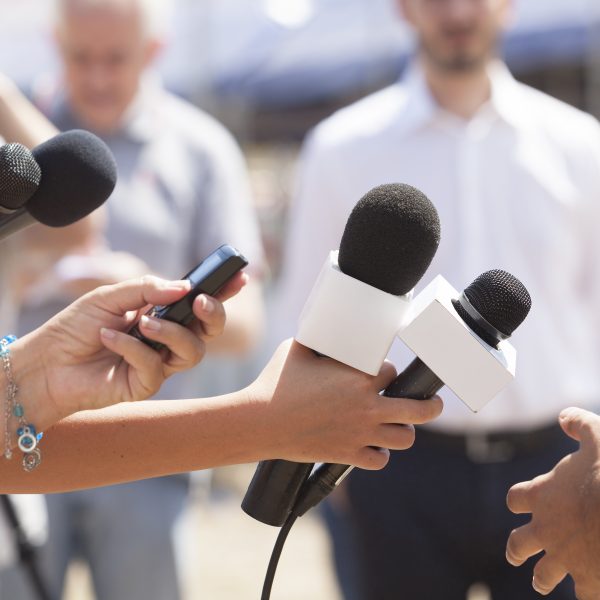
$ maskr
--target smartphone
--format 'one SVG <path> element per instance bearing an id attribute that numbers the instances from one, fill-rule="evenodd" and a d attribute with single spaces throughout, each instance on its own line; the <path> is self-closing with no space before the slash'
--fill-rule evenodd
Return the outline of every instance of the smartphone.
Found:
<path id="1" fill-rule="evenodd" d="M 150 309 L 146 314 L 159 319 L 165 319 L 186 326 L 195 318 L 192 308 L 194 300 L 198 295 L 203 293 L 213 297 L 236 273 L 248 265 L 248 261 L 240 252 L 230 245 L 224 244 L 215 250 L 191 271 L 182 278 L 190 280 L 192 288 L 183 298 L 169 305 L 159 305 Z M 142 335 L 137 324 L 128 333 L 157 350 L 165 346 Z"/>

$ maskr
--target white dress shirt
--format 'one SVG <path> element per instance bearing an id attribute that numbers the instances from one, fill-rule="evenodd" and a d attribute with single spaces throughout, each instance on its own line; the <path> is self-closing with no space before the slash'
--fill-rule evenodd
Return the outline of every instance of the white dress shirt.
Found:
<path id="1" fill-rule="evenodd" d="M 547 425 L 569 404 L 594 408 L 600 398 L 598 330 L 600 263 L 600 126 L 593 117 L 515 81 L 502 62 L 490 66 L 491 98 L 468 122 L 441 109 L 433 100 L 419 66 L 413 64 L 402 81 L 341 110 L 317 126 L 306 141 L 301 157 L 296 197 L 291 210 L 285 262 L 277 304 L 277 338 L 294 334 L 298 315 L 328 252 L 338 247 L 348 215 L 361 196 L 376 185 L 401 181 L 418 187 L 433 201 L 439 213 L 442 232 L 440 247 L 418 290 L 440 272 L 458 291 L 464 288 L 480 273 L 493 268 L 504 268 L 524 282 L 533 299 L 532 311 L 511 340 L 518 350 L 517 379 L 478 414 L 473 414 L 446 387 L 441 393 L 445 401 L 445 412 L 432 426 L 452 432 L 518 430 Z M 401 371 L 411 356 L 398 341 L 389 357 Z"/>

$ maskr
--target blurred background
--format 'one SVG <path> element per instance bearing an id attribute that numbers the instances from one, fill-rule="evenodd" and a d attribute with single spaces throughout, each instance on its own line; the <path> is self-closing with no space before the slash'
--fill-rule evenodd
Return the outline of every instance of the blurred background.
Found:
<path id="1" fill-rule="evenodd" d="M 161 75 L 167 88 L 217 117 L 232 133 L 242 146 L 247 161 L 269 269 L 265 290 L 268 315 L 271 290 L 278 280 L 282 244 L 297 155 L 302 140 L 312 126 L 337 109 L 398 79 L 406 63 L 412 34 L 395 16 L 392 0 L 174 0 L 169 22 L 167 46 L 158 63 Z M 216 470 L 196 477 L 192 501 L 178 524 L 176 536 L 185 599 L 212 598 L 223 600 L 257 597 L 277 530 L 252 521 L 238 507 L 255 467 L 251 465 Z M 600 3 L 596 0 L 516 0 L 516 18 L 504 42 L 504 56 L 513 73 L 522 81 L 600 117 Z M 25 92 L 41 88 L 53 78 L 59 64 L 48 30 L 50 3 L 45 0 L 0 0 L 0 70 L 13 79 Z M 328 538 L 317 516 L 307 515 L 296 525 L 285 548 L 273 595 L 288 599 L 335 600 L 340 598 L 332 570 Z M 85 567 L 76 563 L 70 570 L 67 600 L 92 598 Z M 252 380 L 268 351 L 261 348 L 246 362 L 240 382 Z M 485 592 L 473 590 L 474 597 L 485 598 Z"/>
<path id="2" fill-rule="evenodd" d="M 277 274 L 281 234 L 288 202 L 296 152 L 306 132 L 319 121 L 341 107 L 396 80 L 404 69 L 411 44 L 411 31 L 397 19 L 392 0 L 173 0 L 166 45 L 158 65 L 166 87 L 216 116 L 236 137 L 244 148 L 251 171 L 265 246 L 274 278 Z M 592 0 L 517 0 L 515 21 L 504 42 L 504 53 L 509 67 L 520 80 L 598 116 L 600 112 L 600 4 Z M 25 89 L 44 85 L 44 78 L 52 79 L 59 65 L 48 29 L 50 3 L 43 0 L 0 1 L 3 17 L 0 23 L 0 69 Z"/>

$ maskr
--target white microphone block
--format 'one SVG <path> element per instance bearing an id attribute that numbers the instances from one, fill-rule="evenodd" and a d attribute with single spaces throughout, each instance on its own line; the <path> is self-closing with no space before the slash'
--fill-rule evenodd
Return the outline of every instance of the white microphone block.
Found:
<path id="1" fill-rule="evenodd" d="M 395 296 L 344 274 L 339 268 L 337 259 L 338 251 L 333 251 L 327 258 L 300 315 L 296 341 L 320 353 L 371 375 L 378 373 L 400 328 L 404 325 L 409 311 L 412 292 L 402 296 Z"/>
<path id="2" fill-rule="evenodd" d="M 414 353 L 474 412 L 478 411 L 514 379 L 516 364 L 516 349 L 507 341 L 502 341 L 497 349 L 487 344 L 468 327 L 453 307 L 452 300 L 458 298 L 460 294 L 439 274 L 426 288 L 413 299 L 409 323 L 400 331 L 399 336 Z"/>

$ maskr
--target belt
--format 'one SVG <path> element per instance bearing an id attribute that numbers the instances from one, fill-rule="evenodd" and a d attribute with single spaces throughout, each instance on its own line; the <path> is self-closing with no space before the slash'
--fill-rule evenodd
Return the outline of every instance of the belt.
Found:
<path id="1" fill-rule="evenodd" d="M 475 463 L 491 463 L 506 462 L 518 457 L 533 454 L 549 447 L 564 439 L 565 435 L 559 425 L 555 424 L 550 426 L 521 432 L 495 432 L 491 433 L 477 432 L 462 434 L 450 434 L 418 426 L 415 445 L 417 449 L 421 447 L 438 448 L 462 454 L 471 461 Z"/>

